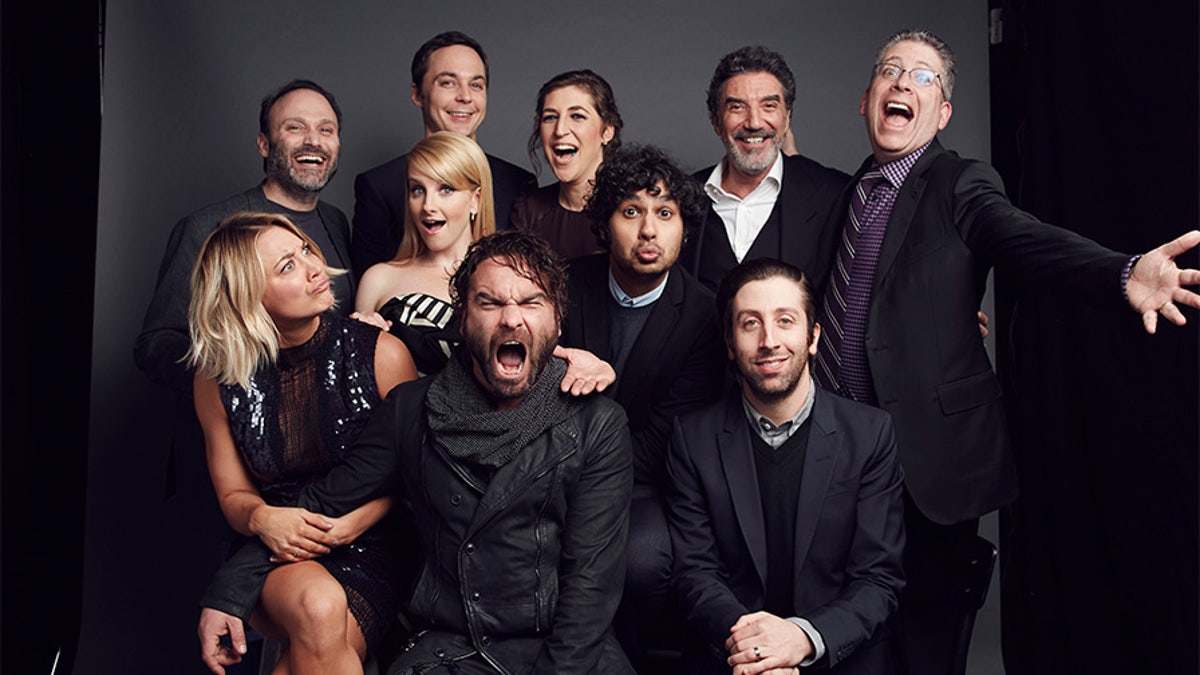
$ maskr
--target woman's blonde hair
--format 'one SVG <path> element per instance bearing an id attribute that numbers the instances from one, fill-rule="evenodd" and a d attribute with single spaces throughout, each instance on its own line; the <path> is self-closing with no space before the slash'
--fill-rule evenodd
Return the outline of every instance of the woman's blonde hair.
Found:
<path id="1" fill-rule="evenodd" d="M 274 362 L 278 354 L 279 334 L 277 327 L 262 303 L 267 275 L 258 254 L 257 241 L 262 232 L 272 227 L 284 228 L 301 239 L 324 265 L 325 259 L 315 242 L 283 215 L 245 212 L 232 215 L 220 222 L 203 243 L 194 266 L 191 279 L 191 297 L 188 314 L 191 345 L 185 359 L 191 367 L 225 385 L 238 384 L 247 388 L 254 372 L 262 364 Z M 327 272 L 332 277 L 345 271 L 327 267 Z"/>
<path id="2" fill-rule="evenodd" d="M 407 155 L 408 172 L 418 171 L 458 190 L 473 190 L 480 187 L 479 207 L 471 226 L 472 242 L 495 232 L 496 223 L 491 172 L 486 156 L 477 144 L 466 136 L 452 132 L 440 131 L 429 136 L 417 143 Z M 428 250 L 418 231 L 406 203 L 403 236 L 395 259 L 399 261 L 411 261 Z M 407 183 L 404 190 L 407 196 Z"/>

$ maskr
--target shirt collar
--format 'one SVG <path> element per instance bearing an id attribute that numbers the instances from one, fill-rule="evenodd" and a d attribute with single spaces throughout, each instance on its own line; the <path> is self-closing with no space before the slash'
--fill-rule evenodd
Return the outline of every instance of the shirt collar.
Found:
<path id="1" fill-rule="evenodd" d="M 614 276 L 610 267 L 608 271 L 608 283 L 611 296 L 620 306 L 628 308 L 638 308 L 648 306 L 658 300 L 664 293 L 669 271 L 664 276 L 662 282 L 654 289 L 636 298 L 628 295 L 620 286 Z"/>
<path id="2" fill-rule="evenodd" d="M 752 427 L 763 441 L 773 448 L 777 448 L 781 445 L 805 423 L 810 416 L 814 404 L 816 387 L 809 374 L 805 374 L 809 379 L 809 390 L 807 398 L 796 415 L 780 424 L 776 425 L 769 419 L 758 412 L 742 393 L 742 399 L 744 411 Z"/>
<path id="3" fill-rule="evenodd" d="M 713 169 L 703 187 L 710 199 L 715 201 L 719 198 L 732 199 L 740 199 L 724 190 L 721 185 L 727 160 L 723 158 Z M 760 190 L 767 181 L 772 181 L 774 189 L 779 189 L 782 184 L 783 172 L 783 152 L 779 151 L 776 158 L 767 174 L 747 199 L 752 195 Z"/>
<path id="4" fill-rule="evenodd" d="M 908 155 L 892 161 L 874 166 L 875 169 L 881 172 L 886 180 L 898 189 L 902 186 L 912 168 L 925 151 L 931 146 L 933 139 Z"/>

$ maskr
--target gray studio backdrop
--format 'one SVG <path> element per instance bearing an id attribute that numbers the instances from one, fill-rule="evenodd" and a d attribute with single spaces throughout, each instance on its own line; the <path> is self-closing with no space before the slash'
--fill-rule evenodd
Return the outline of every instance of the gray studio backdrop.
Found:
<path id="1" fill-rule="evenodd" d="M 190 627 L 162 638 L 163 626 L 195 621 L 194 599 L 178 604 L 160 584 L 187 549 L 163 501 L 170 412 L 166 392 L 149 383 L 134 366 L 131 354 L 169 230 L 182 215 L 258 183 L 263 174 L 255 146 L 259 100 L 267 91 L 294 77 L 312 78 L 336 94 L 344 114 L 340 171 L 322 196 L 351 215 L 354 175 L 406 151 L 421 137 L 421 118 L 409 100 L 409 60 L 419 44 L 438 32 L 456 28 L 478 38 L 488 53 L 491 69 L 487 116 L 478 137 L 485 150 L 524 166 L 537 88 L 551 76 L 566 70 L 589 67 L 611 81 L 625 120 L 625 139 L 661 145 L 693 170 L 713 164 L 723 151 L 707 120 L 703 94 L 719 57 L 745 44 L 763 44 L 782 53 L 795 72 L 798 92 L 792 123 L 801 152 L 827 165 L 852 172 L 869 151 L 858 108 L 877 44 L 900 27 L 925 27 L 943 36 L 960 56 L 953 119 L 942 141 L 966 156 L 989 157 L 987 10 L 984 0 L 914 0 L 887 4 L 862 0 L 763 0 L 756 2 L 675 2 L 628 0 L 593 3 L 528 1 L 518 2 L 246 2 L 242 0 L 107 0 L 89 469 L 84 620 L 77 672 L 183 672 L 173 645 L 194 643 Z"/>

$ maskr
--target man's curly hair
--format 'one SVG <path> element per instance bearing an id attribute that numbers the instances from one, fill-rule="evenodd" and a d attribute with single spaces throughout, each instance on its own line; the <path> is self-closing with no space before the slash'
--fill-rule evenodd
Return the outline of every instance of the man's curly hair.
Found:
<path id="1" fill-rule="evenodd" d="M 648 145 L 628 145 L 621 148 L 601 165 L 596 176 L 593 189 L 584 211 L 591 221 L 591 227 L 602 247 L 607 250 L 611 242 L 609 221 L 622 202 L 643 189 L 657 196 L 660 182 L 667 197 L 677 202 L 684 224 L 684 241 L 702 224 L 708 207 L 708 202 L 698 183 L 661 149 Z"/>

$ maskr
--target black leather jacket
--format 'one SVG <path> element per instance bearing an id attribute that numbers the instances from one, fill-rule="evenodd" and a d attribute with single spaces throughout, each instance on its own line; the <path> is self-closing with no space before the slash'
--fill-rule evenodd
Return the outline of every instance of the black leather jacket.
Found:
<path id="1" fill-rule="evenodd" d="M 424 401 L 431 377 L 397 386 L 343 462 L 301 496 L 299 506 L 335 517 L 378 495 L 399 476 L 400 495 L 411 505 L 422 552 L 419 576 L 409 606 L 409 619 L 426 631 L 397 665 L 434 655 L 445 659 L 449 650 L 475 650 L 499 672 L 602 673 L 632 672 L 612 637 L 610 624 L 621 596 L 625 570 L 625 549 L 632 484 L 631 450 L 625 416 L 620 406 L 601 396 L 588 397 L 573 416 L 542 434 L 489 479 L 482 479 L 450 457 L 427 438 Z M 255 605 L 265 571 L 254 569 L 268 554 L 260 544 L 257 554 L 238 553 L 221 571 L 202 604 L 246 618 Z"/>

